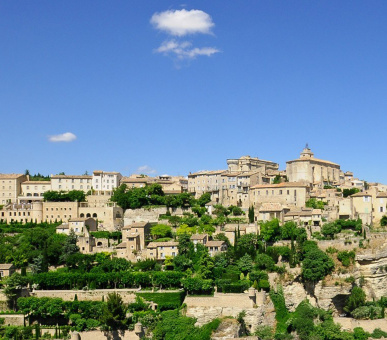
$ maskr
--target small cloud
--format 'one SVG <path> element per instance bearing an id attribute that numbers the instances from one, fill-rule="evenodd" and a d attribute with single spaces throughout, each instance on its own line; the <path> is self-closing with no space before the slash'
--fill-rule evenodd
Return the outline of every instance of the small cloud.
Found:
<path id="1" fill-rule="evenodd" d="M 163 53 L 164 55 L 168 55 L 172 54 L 176 56 L 180 59 L 192 59 L 198 56 L 210 56 L 221 51 L 212 47 L 192 48 L 192 44 L 187 41 L 180 42 L 173 40 L 165 41 L 154 51 L 159 53 Z"/>
<path id="2" fill-rule="evenodd" d="M 154 169 L 153 169 L 147 165 L 142 165 L 144 166 L 140 166 L 136 171 L 137 173 L 150 175 L 155 174 L 158 172 Z"/>
<path id="3" fill-rule="evenodd" d="M 169 10 L 159 13 L 154 13 L 150 21 L 153 26 L 160 31 L 164 31 L 171 35 L 176 36 L 183 36 L 189 34 L 201 33 L 204 34 L 212 34 L 211 29 L 214 25 L 211 16 L 203 11 L 199 10 L 190 10 L 183 9 L 179 10 Z"/>
<path id="4" fill-rule="evenodd" d="M 51 142 L 70 142 L 74 141 L 77 137 L 76 135 L 70 132 L 66 132 L 66 133 L 55 135 L 49 136 L 48 139 Z"/>

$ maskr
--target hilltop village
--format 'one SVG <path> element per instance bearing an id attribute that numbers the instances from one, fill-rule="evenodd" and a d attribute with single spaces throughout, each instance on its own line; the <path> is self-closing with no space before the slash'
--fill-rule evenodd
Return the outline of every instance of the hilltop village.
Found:
<path id="1" fill-rule="evenodd" d="M 126 339 L 229 339 L 233 338 L 274 339 L 379 339 L 387 336 L 385 309 L 387 305 L 387 212 L 387 185 L 360 180 L 350 171 L 343 171 L 339 164 L 317 158 L 307 144 L 297 158 L 286 162 L 286 170 L 280 170 L 278 163 L 248 156 L 227 160 L 227 169 L 190 172 L 187 177 L 166 175 L 153 177 L 135 173 L 127 177 L 118 172 L 93 171 L 92 175 L 65 175 L 0 174 L 0 273 L 2 289 L 0 297 L 0 339 L 61 338 L 84 339 L 112 337 Z"/>

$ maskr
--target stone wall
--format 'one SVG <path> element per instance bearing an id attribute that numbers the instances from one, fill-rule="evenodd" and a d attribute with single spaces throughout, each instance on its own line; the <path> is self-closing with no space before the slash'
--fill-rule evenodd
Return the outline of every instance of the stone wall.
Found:
<path id="1" fill-rule="evenodd" d="M 133 210 L 129 209 L 126 210 L 124 216 L 124 225 L 126 226 L 131 224 L 134 222 L 143 222 L 143 221 L 151 223 L 155 223 L 159 221 L 159 216 L 167 213 L 167 207 L 163 206 L 158 208 L 146 209 L 142 208 Z M 170 208 L 169 210 L 172 215 L 183 216 L 183 212 L 192 212 L 190 208 L 186 209 L 178 208 Z"/>
<path id="2" fill-rule="evenodd" d="M 186 315 L 197 319 L 196 325 L 201 326 L 213 320 L 213 319 L 227 316 L 231 316 L 237 318 L 239 313 L 243 311 L 246 313 L 244 319 L 247 327 L 252 332 L 260 325 L 268 325 L 273 326 L 275 323 L 275 316 L 274 307 L 270 299 L 260 293 L 257 294 L 256 300 L 259 304 L 255 305 L 253 300 L 249 298 L 249 293 L 232 294 L 215 293 L 213 297 L 195 297 L 187 296 L 184 302 L 187 306 Z"/>
<path id="3" fill-rule="evenodd" d="M 99 331 L 95 330 L 97 331 L 80 332 L 80 333 L 75 332 L 71 334 L 71 340 L 138 340 L 141 338 L 133 331 L 124 331 L 126 332 L 113 331 L 109 332 Z"/>
<path id="4" fill-rule="evenodd" d="M 125 303 L 130 303 L 134 302 L 136 297 L 135 293 L 139 289 L 102 289 L 98 290 L 91 290 L 87 291 L 79 290 L 35 290 L 30 293 L 30 296 L 32 296 L 40 298 L 44 297 L 55 298 L 60 298 L 66 301 L 73 301 L 76 294 L 79 301 L 89 300 L 94 301 L 101 301 L 103 296 L 105 301 L 106 301 L 108 294 L 114 292 L 118 293 L 122 298 Z"/>
<path id="5" fill-rule="evenodd" d="M 25 324 L 25 318 L 23 314 L 0 314 L 0 318 L 4 319 L 4 325 L 7 326 L 24 326 Z"/>
<path id="6" fill-rule="evenodd" d="M 355 328 L 357 327 L 361 327 L 366 331 L 372 333 L 374 329 L 379 328 L 385 332 L 387 332 L 387 324 L 386 319 L 368 320 L 358 320 L 351 318 L 339 317 L 335 317 L 334 320 L 335 323 L 339 323 L 342 326 L 343 330 L 347 330 L 351 331 Z"/>

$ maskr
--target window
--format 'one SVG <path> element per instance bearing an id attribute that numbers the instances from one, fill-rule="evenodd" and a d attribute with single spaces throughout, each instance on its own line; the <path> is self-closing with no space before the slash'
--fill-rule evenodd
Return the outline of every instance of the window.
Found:
<path id="1" fill-rule="evenodd" d="M 287 190 L 287 194 L 288 196 L 290 192 L 288 191 L 290 190 Z"/>
<path id="2" fill-rule="evenodd" d="M 279 194 L 282 195 L 282 190 L 279 190 Z"/>
<path id="3" fill-rule="evenodd" d="M 370 196 L 364 196 L 363 199 L 364 202 L 370 202 Z"/>
<path id="4" fill-rule="evenodd" d="M 384 213 L 382 212 L 384 212 L 384 207 L 380 207 L 380 212 Z"/>

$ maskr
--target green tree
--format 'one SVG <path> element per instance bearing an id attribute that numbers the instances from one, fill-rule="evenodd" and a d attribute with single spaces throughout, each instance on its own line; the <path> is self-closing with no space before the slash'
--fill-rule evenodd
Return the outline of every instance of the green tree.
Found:
<path id="1" fill-rule="evenodd" d="M 326 237 L 333 239 L 335 234 L 340 233 L 341 231 L 341 226 L 338 224 L 334 222 L 330 222 L 332 223 L 326 223 L 322 226 L 321 231 L 322 234 Z"/>
<path id="2" fill-rule="evenodd" d="M 60 256 L 60 260 L 64 262 L 66 262 L 69 257 L 70 256 L 74 254 L 79 252 L 79 248 L 77 245 L 77 237 L 74 231 L 72 229 L 66 239 L 62 249 L 62 255 Z"/>
<path id="3" fill-rule="evenodd" d="M 17 299 L 20 294 L 23 287 L 27 284 L 27 278 L 22 276 L 18 273 L 13 273 L 12 275 L 7 278 L 3 281 L 4 286 L 4 290 L 3 291 L 7 298 L 7 302 L 9 307 L 13 309 L 16 307 L 16 303 Z"/>
<path id="4" fill-rule="evenodd" d="M 302 272 L 301 274 L 304 280 L 308 281 L 317 282 L 333 271 L 334 267 L 333 260 L 324 252 L 317 248 L 311 248 L 305 255 L 305 257 L 302 263 Z"/>
<path id="5" fill-rule="evenodd" d="M 172 229 L 170 226 L 163 224 L 157 224 L 151 228 L 151 234 L 155 239 L 159 238 L 172 237 Z"/>
<path id="6" fill-rule="evenodd" d="M 345 198 L 352 195 L 357 193 L 361 191 L 357 188 L 352 188 L 350 189 L 343 189 L 343 197 Z"/>
<path id="7" fill-rule="evenodd" d="M 250 256 L 251 255 L 246 254 L 240 258 L 237 262 L 238 269 L 245 274 L 250 273 L 253 268 L 253 262 Z"/>
<path id="8" fill-rule="evenodd" d="M 255 215 L 254 208 L 252 205 L 249 209 L 248 214 L 249 223 L 254 223 Z"/>
<path id="9" fill-rule="evenodd" d="M 273 220 L 262 222 L 260 226 L 260 234 L 265 241 L 268 242 L 273 242 L 279 239 L 281 234 L 281 231 L 278 219 L 273 219 Z"/>
<path id="10" fill-rule="evenodd" d="M 125 329 L 126 308 L 120 295 L 115 292 L 108 294 L 105 308 L 103 312 L 102 318 L 101 320 L 104 325 L 106 329 L 110 330 Z"/>
<path id="11" fill-rule="evenodd" d="M 344 309 L 347 313 L 350 313 L 357 308 L 362 306 L 365 304 L 366 298 L 365 292 L 360 287 L 354 286 L 351 292 L 351 293 L 346 302 Z"/>

